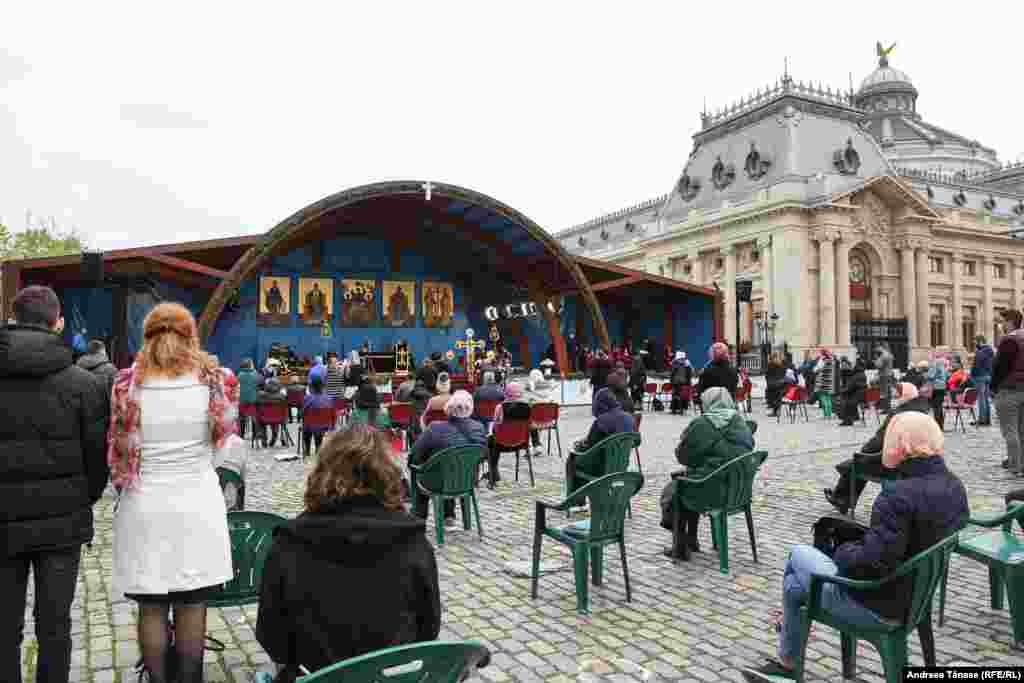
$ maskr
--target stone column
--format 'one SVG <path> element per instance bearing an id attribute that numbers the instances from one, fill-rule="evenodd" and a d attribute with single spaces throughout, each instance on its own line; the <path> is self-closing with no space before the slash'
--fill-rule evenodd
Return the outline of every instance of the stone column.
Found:
<path id="1" fill-rule="evenodd" d="M 838 233 L 833 230 L 818 230 L 814 237 L 819 244 L 819 341 L 822 346 L 832 346 L 836 345 L 835 270 L 835 248 L 834 244 L 838 237 Z"/>
<path id="2" fill-rule="evenodd" d="M 725 308 L 724 323 L 724 336 L 727 343 L 737 345 L 736 332 L 736 251 L 734 245 L 729 245 L 722 248 L 721 252 L 724 258 L 724 274 L 722 280 L 721 287 L 724 293 Z"/>
<path id="3" fill-rule="evenodd" d="M 1020 310 L 1022 307 L 1022 295 L 1020 290 L 1022 286 L 1021 277 L 1021 263 L 1015 258 L 1009 263 L 1009 272 L 1011 287 L 1011 293 L 1010 304 L 1013 309 Z"/>
<path id="4" fill-rule="evenodd" d="M 836 246 L 835 278 L 837 309 L 837 344 L 842 347 L 849 347 L 851 343 L 851 313 L 849 263 L 849 255 L 853 244 L 850 239 L 841 237 Z"/>
<path id="5" fill-rule="evenodd" d="M 694 252 L 692 259 L 692 266 L 691 273 L 692 283 L 703 286 L 704 282 L 704 278 L 703 263 L 699 252 Z"/>
<path id="6" fill-rule="evenodd" d="M 983 331 L 979 334 L 983 334 L 987 339 L 991 339 L 994 334 L 995 319 L 994 318 L 992 282 L 993 276 L 994 259 L 988 256 L 982 258 L 983 278 L 983 309 L 980 321 Z"/>
<path id="7" fill-rule="evenodd" d="M 772 295 L 773 275 L 772 246 L 770 238 L 765 237 L 757 239 L 757 248 L 760 254 L 762 282 L 761 286 L 764 302 L 764 310 L 766 315 L 770 316 L 774 310 Z"/>
<path id="8" fill-rule="evenodd" d="M 929 346 L 930 312 L 928 293 L 928 265 L 929 249 L 925 243 L 920 242 L 915 245 L 916 249 L 916 277 L 918 328 L 918 346 Z"/>
<path id="9" fill-rule="evenodd" d="M 963 331 L 962 316 L 963 307 L 961 283 L 962 271 L 962 256 L 954 255 L 951 260 L 952 276 L 952 328 L 950 336 L 952 348 L 972 348 L 974 340 L 966 340 L 962 338 Z"/>
<path id="10" fill-rule="evenodd" d="M 914 246 L 909 242 L 905 241 L 897 245 L 901 256 L 901 299 L 903 315 L 906 317 L 908 326 L 908 342 L 911 347 L 918 346 L 918 337 L 916 309 L 916 284 L 914 270 Z"/>

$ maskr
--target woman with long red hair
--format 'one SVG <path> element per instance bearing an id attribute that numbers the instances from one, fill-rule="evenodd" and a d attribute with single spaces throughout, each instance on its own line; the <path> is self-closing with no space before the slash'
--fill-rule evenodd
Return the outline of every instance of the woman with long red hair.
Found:
<path id="1" fill-rule="evenodd" d="M 143 324 L 143 345 L 132 367 L 121 371 L 113 387 L 108 459 L 112 481 L 120 493 L 113 523 L 113 592 L 138 602 L 140 610 L 138 632 L 144 667 L 152 683 L 174 680 L 184 683 L 203 681 L 203 651 L 206 628 L 206 600 L 211 589 L 234 577 L 224 501 L 213 464 L 214 453 L 237 439 L 238 379 L 200 349 L 195 319 L 183 305 L 162 302 L 147 315 Z M 169 611 L 174 606 L 174 646 L 170 652 Z"/>

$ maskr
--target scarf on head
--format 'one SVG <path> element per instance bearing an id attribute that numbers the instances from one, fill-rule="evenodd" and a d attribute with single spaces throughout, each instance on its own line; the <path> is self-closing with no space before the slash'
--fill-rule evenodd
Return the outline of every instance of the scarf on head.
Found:
<path id="1" fill-rule="evenodd" d="M 594 417 L 598 417 L 606 413 L 616 409 L 621 409 L 621 403 L 612 390 L 606 387 L 601 389 L 594 398 L 594 402 L 592 412 Z"/>
<path id="2" fill-rule="evenodd" d="M 712 387 L 703 392 L 701 399 L 704 412 L 703 416 L 709 420 L 715 428 L 721 430 L 730 422 L 737 413 L 735 402 L 727 390 L 721 387 Z"/>
<path id="3" fill-rule="evenodd" d="M 135 365 L 120 372 L 113 385 L 111 405 L 112 413 L 108 436 L 108 448 L 107 459 L 111 474 L 111 482 L 117 487 L 123 489 L 138 489 L 141 483 L 140 474 L 142 437 L 141 432 L 141 408 L 138 400 L 141 384 Z M 199 369 L 199 381 L 210 388 L 208 410 L 211 443 L 216 451 L 224 448 L 231 436 L 237 434 L 237 423 L 239 399 L 239 385 L 237 377 L 220 367 L 213 370 Z"/>
<path id="4" fill-rule="evenodd" d="M 472 416 L 474 408 L 472 396 L 466 390 L 460 390 L 455 392 L 445 405 L 445 412 L 449 417 L 462 418 L 468 418 Z"/>
<path id="5" fill-rule="evenodd" d="M 892 416 L 886 429 L 883 445 L 882 460 L 884 467 L 895 468 L 907 459 L 929 457 L 943 454 L 944 434 L 932 416 L 916 412 L 904 412 Z"/>

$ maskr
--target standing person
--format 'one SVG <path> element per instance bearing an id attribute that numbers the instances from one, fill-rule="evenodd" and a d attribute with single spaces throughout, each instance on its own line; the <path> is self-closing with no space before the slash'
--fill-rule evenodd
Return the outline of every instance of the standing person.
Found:
<path id="1" fill-rule="evenodd" d="M 771 416 L 777 416 L 781 406 L 781 402 L 784 388 L 786 371 L 783 365 L 781 355 L 777 352 L 773 352 L 769 358 L 765 373 L 766 387 L 766 392 L 765 396 L 767 405 Z"/>
<path id="2" fill-rule="evenodd" d="M 344 397 L 345 389 L 345 378 L 342 366 L 336 355 L 331 355 L 328 360 L 326 375 L 325 389 L 326 393 L 332 400 L 336 401 Z"/>
<path id="3" fill-rule="evenodd" d="M 734 397 L 739 384 L 739 377 L 737 372 L 730 362 L 728 346 L 724 343 L 718 342 L 712 345 L 709 350 L 710 362 L 701 373 L 697 390 L 697 397 L 702 396 L 707 389 L 718 386 L 727 390 Z"/>
<path id="4" fill-rule="evenodd" d="M 262 375 L 255 370 L 253 361 L 247 358 L 242 360 L 237 378 L 239 383 L 239 398 L 240 410 L 244 411 L 244 407 L 257 405 L 258 399 L 258 390 L 264 381 Z M 239 420 L 239 433 L 242 438 L 246 437 L 245 429 L 251 418 L 245 418 Z M 253 418 L 251 428 L 255 428 L 255 418 Z"/>
<path id="5" fill-rule="evenodd" d="M 629 373 L 629 381 L 631 397 L 634 404 L 642 411 L 647 379 L 646 360 L 652 357 L 648 354 L 637 354 L 633 359 L 633 363 Z"/>
<path id="6" fill-rule="evenodd" d="M 402 505 L 401 471 L 395 466 L 387 436 L 364 426 L 356 426 L 333 435 L 325 442 L 317 463 L 307 479 L 303 513 L 275 531 L 261 582 L 256 638 L 272 660 L 284 666 L 276 683 L 294 683 L 301 665 L 315 671 L 332 663 L 388 647 L 437 639 L 440 630 L 441 609 L 436 560 L 423 521 L 405 512 Z"/>
<path id="7" fill-rule="evenodd" d="M 90 372 L 101 380 L 108 398 L 118 371 L 107 355 L 105 344 L 100 340 L 93 340 L 89 341 L 86 354 L 82 355 L 75 364 Z"/>
<path id="8" fill-rule="evenodd" d="M 1000 340 L 994 362 L 991 386 L 994 397 L 994 405 L 1000 421 L 1000 428 L 1007 447 L 1007 457 L 1002 466 L 1014 473 L 1024 476 L 1024 460 L 1021 449 L 1021 440 L 1024 433 L 1024 348 L 1024 333 L 1021 329 L 1022 317 L 1020 310 L 1008 309 L 1001 312 L 1007 332 Z"/>
<path id="9" fill-rule="evenodd" d="M 747 413 L 752 412 L 752 381 L 746 368 L 740 368 L 738 374 L 739 383 L 744 392 L 746 408 Z"/>
<path id="10" fill-rule="evenodd" d="M 865 364 L 862 359 L 858 358 L 854 366 L 850 369 L 849 374 L 845 379 L 842 391 L 842 420 L 839 426 L 852 426 L 860 418 L 859 405 L 863 402 L 867 383 Z"/>
<path id="11" fill-rule="evenodd" d="M 816 397 L 820 405 L 825 419 L 831 419 L 833 412 L 832 397 L 836 389 L 836 363 L 834 357 L 828 349 L 822 348 L 819 354 L 819 358 L 814 368 L 815 376 L 814 388 Z"/>
<path id="12" fill-rule="evenodd" d="M 807 350 L 804 355 L 804 359 L 799 369 L 799 374 L 804 380 L 804 386 L 808 389 L 807 394 L 807 402 L 812 405 L 818 401 L 814 391 L 816 377 L 815 376 L 815 369 L 818 359 L 813 356 L 811 351 Z"/>
<path id="13" fill-rule="evenodd" d="M 237 377 L 217 366 L 212 357 L 201 350 L 194 317 L 183 305 L 163 302 L 152 309 L 143 322 L 143 346 L 132 367 L 120 373 L 113 390 L 109 459 L 112 481 L 121 493 L 113 524 L 113 591 L 139 603 L 138 635 L 144 666 L 152 683 L 175 680 L 181 683 L 203 682 L 203 654 L 206 629 L 206 602 L 211 590 L 234 576 L 224 500 L 213 464 L 215 451 L 234 444 L 239 395 Z M 174 656 L 169 657 L 169 611 L 174 608 Z"/>
<path id="14" fill-rule="evenodd" d="M 326 383 L 326 375 L 327 369 L 321 356 L 316 356 L 314 359 L 313 364 L 307 376 L 307 384 L 311 383 L 314 377 L 318 377 L 321 379 L 321 383 Z"/>
<path id="15" fill-rule="evenodd" d="M 926 377 L 927 381 L 932 385 L 931 403 L 934 417 L 940 428 L 944 430 L 944 403 L 946 392 L 946 386 L 949 376 L 949 368 L 946 356 L 942 351 L 932 351 L 930 355 L 928 371 Z"/>
<path id="16" fill-rule="evenodd" d="M 35 628 L 38 645 L 35 680 L 40 683 L 68 683 L 72 645 L 70 610 L 74 599 L 82 546 L 94 540 L 93 506 L 101 497 L 110 475 L 106 462 L 106 431 L 109 418 L 109 395 L 103 382 L 73 362 L 73 352 L 60 337 L 64 324 L 56 292 L 47 287 L 29 286 L 18 293 L 13 302 L 14 323 L 0 329 L 0 411 L 4 425 L 0 437 L 0 625 L 0 681 L 18 683 L 22 682 L 20 654 L 29 571 L 33 574 Z"/>
<path id="17" fill-rule="evenodd" d="M 878 371 L 878 379 L 880 394 L 880 399 L 878 408 L 881 413 L 888 413 L 891 407 L 891 395 L 893 384 L 893 356 L 886 343 L 881 343 L 876 350 L 876 355 L 874 363 Z"/>
<path id="18" fill-rule="evenodd" d="M 973 364 L 970 373 L 977 392 L 978 416 L 976 421 L 971 425 L 980 426 L 991 426 L 991 384 L 995 351 L 991 345 L 987 344 L 986 338 L 982 335 L 978 335 L 975 339 L 976 347 Z"/>
<path id="19" fill-rule="evenodd" d="M 608 375 L 612 372 L 613 366 L 607 354 L 604 349 L 597 349 L 592 359 L 589 363 L 590 381 L 592 389 L 592 396 L 596 397 L 596 394 L 602 389 L 607 386 Z"/>
<path id="20" fill-rule="evenodd" d="M 677 351 L 671 365 L 670 382 L 672 386 L 673 394 L 672 402 L 670 407 L 673 414 L 687 411 L 689 407 L 689 400 L 684 399 L 682 392 L 685 387 L 692 387 L 693 368 L 688 360 L 685 352 Z"/>

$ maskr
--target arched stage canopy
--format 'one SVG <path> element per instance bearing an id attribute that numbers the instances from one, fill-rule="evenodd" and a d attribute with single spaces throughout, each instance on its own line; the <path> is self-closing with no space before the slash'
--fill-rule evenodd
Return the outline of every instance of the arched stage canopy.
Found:
<path id="1" fill-rule="evenodd" d="M 465 252 L 465 259 L 459 259 L 461 273 L 478 293 L 492 284 L 538 304 L 549 324 L 562 368 L 567 367 L 565 346 L 555 318 L 547 305 L 558 291 L 576 289 L 589 312 L 597 339 L 606 347 L 610 345 L 606 322 L 596 298 L 578 264 L 547 232 L 520 212 L 486 195 L 455 185 L 417 181 L 392 181 L 365 185 L 339 192 L 308 206 L 276 225 L 232 267 L 209 301 L 199 322 L 202 339 L 208 338 L 229 299 L 237 292 L 242 282 L 258 273 L 269 259 L 313 241 L 345 236 L 360 236 L 388 240 L 395 249 L 415 246 L 418 251 Z"/>

